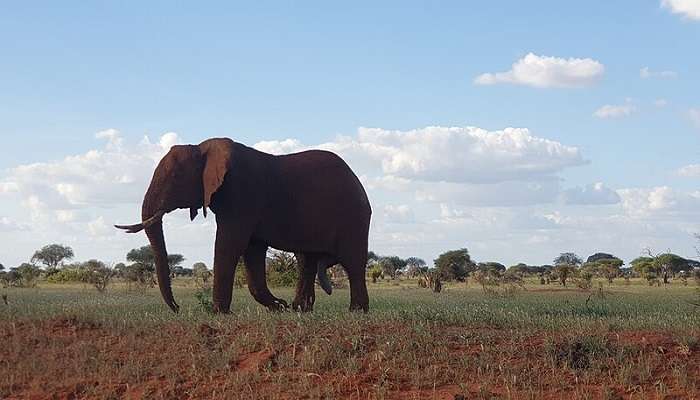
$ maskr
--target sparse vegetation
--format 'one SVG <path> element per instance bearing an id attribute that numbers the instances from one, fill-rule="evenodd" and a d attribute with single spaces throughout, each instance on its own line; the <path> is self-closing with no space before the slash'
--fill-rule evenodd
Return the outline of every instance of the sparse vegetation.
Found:
<path id="1" fill-rule="evenodd" d="M 574 398 L 582 386 L 590 398 L 603 398 L 603 392 L 623 395 L 633 388 L 640 393 L 656 393 L 662 381 L 666 392 L 686 398 L 698 397 L 700 315 L 692 304 L 695 288 L 672 284 L 665 288 L 647 287 L 636 277 L 631 286 L 601 280 L 612 294 L 604 297 L 592 296 L 575 288 L 556 287 L 553 291 L 541 291 L 536 276 L 522 280 L 525 289 L 516 296 L 484 296 L 481 286 L 466 288 L 463 283 L 448 282 L 440 295 L 418 288 L 414 280 L 402 281 L 398 288 L 389 280 L 371 286 L 371 312 L 363 316 L 347 312 L 347 288 L 317 298 L 313 314 L 271 313 L 255 303 L 245 290 L 235 290 L 233 315 L 210 315 L 210 293 L 196 290 L 184 280 L 177 280 L 175 288 L 182 310 L 175 315 L 162 305 L 156 288 L 127 293 L 120 282 L 102 294 L 82 286 L 40 284 L 38 290 L 8 289 L 9 306 L 0 305 L 0 398 L 30 397 L 37 393 L 70 393 L 79 398 L 118 398 L 146 392 L 152 397 L 208 397 L 214 388 L 224 398 L 410 398 L 453 398 L 457 393 L 469 398 L 514 398 L 556 398 L 565 393 Z M 292 298 L 292 289 L 278 288 L 274 293 L 283 298 Z M 43 363 L 34 363 L 41 354 Z"/>
<path id="2" fill-rule="evenodd" d="M 668 270 L 668 284 L 660 288 L 645 285 L 651 278 L 662 284 L 662 265 L 653 257 L 637 260 L 624 272 L 622 261 L 607 253 L 595 254 L 583 263 L 571 252 L 556 258 L 556 266 L 516 264 L 508 268 L 498 262 L 473 263 L 466 248 L 444 253 L 431 269 L 418 259 L 370 254 L 368 266 L 372 312 L 363 316 L 347 312 L 348 287 L 334 284 L 334 295 L 317 297 L 314 314 L 271 313 L 255 303 L 244 288 L 236 290 L 232 316 L 212 314 L 211 270 L 202 262 L 183 269 L 181 257 L 172 260 L 171 269 L 181 313 L 173 314 L 163 306 L 155 286 L 147 246 L 129 252 L 129 264 L 116 264 L 112 270 L 98 260 L 63 265 L 50 274 L 31 264 L 0 271 L 5 290 L 0 308 L 0 338 L 6 338 L 0 349 L 0 365 L 0 397 L 26 397 L 38 389 L 80 398 L 129 397 L 124 393 L 148 393 L 152 397 L 206 397 L 214 387 L 222 397 L 251 398 L 346 398 L 449 398 L 545 398 L 576 391 L 582 386 L 599 388 L 581 398 L 618 398 L 633 387 L 642 392 L 662 392 L 698 396 L 700 314 L 695 286 L 686 285 L 691 276 L 700 280 L 700 269 Z M 296 259 L 291 253 L 269 252 L 267 276 L 275 294 L 290 299 L 297 272 Z M 236 286 L 245 287 L 245 266 L 241 259 L 236 272 Z M 43 354 L 58 354 L 42 365 L 40 370 L 31 362 Z M 330 274 L 344 282 L 342 267 Z M 162 338 L 166 333 L 175 349 L 164 346 Z M 40 378 L 48 373 L 56 378 L 48 382 Z M 141 287 L 138 291 L 125 290 L 135 283 Z M 554 281 L 563 286 L 542 286 Z"/>

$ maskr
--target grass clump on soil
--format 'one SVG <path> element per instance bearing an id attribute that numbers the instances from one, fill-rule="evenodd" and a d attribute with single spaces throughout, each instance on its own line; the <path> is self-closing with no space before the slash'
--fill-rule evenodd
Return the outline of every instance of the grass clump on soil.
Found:
<path id="1" fill-rule="evenodd" d="M 609 287 L 605 296 L 591 296 L 589 291 L 574 289 L 541 290 L 540 286 L 530 285 L 513 296 L 484 296 L 480 287 L 448 286 L 440 294 L 408 285 L 370 285 L 371 311 L 367 314 L 348 313 L 348 289 L 335 290 L 333 296 L 318 296 L 313 314 L 273 313 L 254 302 L 245 289 L 236 289 L 231 315 L 217 315 L 208 313 L 210 294 L 175 283 L 175 293 L 182 310 L 176 315 L 164 306 L 157 289 L 128 290 L 118 284 L 102 293 L 81 286 L 51 285 L 28 289 L 7 289 L 8 305 L 0 305 L 0 398 L 44 398 L 44 394 L 78 398 L 209 397 L 261 398 L 452 399 L 456 394 L 471 398 L 628 398 L 697 397 L 700 372 L 700 314 L 691 303 L 695 295 L 691 288 L 673 287 L 668 289 L 629 285 Z M 280 298 L 292 298 L 291 289 L 273 289 Z"/>

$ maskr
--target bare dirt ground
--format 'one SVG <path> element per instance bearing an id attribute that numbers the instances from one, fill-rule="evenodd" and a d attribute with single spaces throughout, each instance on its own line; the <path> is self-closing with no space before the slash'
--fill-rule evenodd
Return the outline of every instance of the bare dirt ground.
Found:
<path id="1" fill-rule="evenodd" d="M 0 322 L 0 399 L 168 399 L 191 398 L 282 399 L 627 399 L 700 399 L 700 338 L 695 334 L 682 336 L 661 332 L 606 332 L 593 336 L 447 326 L 437 327 L 424 332 L 394 323 L 363 328 L 361 332 L 338 332 L 337 327 L 315 331 L 313 338 L 296 325 L 282 323 L 268 331 L 253 325 L 167 324 L 139 329 L 107 328 L 72 316 L 39 321 Z"/>

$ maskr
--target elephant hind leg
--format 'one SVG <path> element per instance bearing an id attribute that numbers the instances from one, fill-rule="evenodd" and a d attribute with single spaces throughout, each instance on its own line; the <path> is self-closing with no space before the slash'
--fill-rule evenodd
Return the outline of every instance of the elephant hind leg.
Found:
<path id="1" fill-rule="evenodd" d="M 317 271 L 317 265 L 318 261 L 316 255 L 312 253 L 296 253 L 295 256 L 297 260 L 298 278 L 295 297 L 292 303 L 292 307 L 294 311 L 308 312 L 312 311 L 315 300 L 315 291 L 314 284 Z"/>
<path id="2" fill-rule="evenodd" d="M 350 287 L 350 293 L 351 297 L 350 302 L 350 311 L 362 311 L 367 312 L 369 308 L 369 298 L 367 290 L 365 273 L 367 260 L 367 251 L 363 250 L 362 252 L 356 252 L 351 255 L 341 259 L 341 263 L 346 271 L 348 275 Z"/>
<path id="3" fill-rule="evenodd" d="M 335 258 L 326 254 L 306 252 L 308 253 L 296 253 L 299 277 L 297 284 L 295 299 L 292 303 L 292 309 L 303 312 L 309 312 L 313 310 L 313 306 L 315 302 L 315 281 L 319 270 L 327 268 L 337 263 Z"/>
<path id="4" fill-rule="evenodd" d="M 277 298 L 270 292 L 266 282 L 265 262 L 268 245 L 258 242 L 251 242 L 246 250 L 244 254 L 244 259 L 246 267 L 246 276 L 249 291 L 256 301 L 271 310 L 278 311 L 288 308 L 288 304 L 284 300 Z"/>

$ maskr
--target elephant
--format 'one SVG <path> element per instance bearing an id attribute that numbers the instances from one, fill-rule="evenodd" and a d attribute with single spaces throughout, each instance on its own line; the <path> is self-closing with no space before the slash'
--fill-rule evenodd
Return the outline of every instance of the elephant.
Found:
<path id="1" fill-rule="evenodd" d="M 315 300 L 314 286 L 317 275 L 323 289 L 330 295 L 331 289 L 326 272 L 326 268 L 339 263 L 346 269 L 350 286 L 350 310 L 367 312 L 369 305 L 365 276 L 368 252 L 368 237 L 372 210 L 367 195 L 359 179 L 341 157 L 329 151 L 311 150 L 285 155 L 272 155 L 226 138 L 211 138 L 197 145 L 176 145 L 162 158 L 155 170 L 141 207 L 141 224 L 114 226 L 129 233 L 145 231 L 154 253 L 158 285 L 165 303 L 176 313 L 179 309 L 172 292 L 162 220 L 164 215 L 177 209 L 189 209 L 191 221 L 197 216 L 200 206 L 206 219 L 208 209 L 215 215 L 216 231 L 214 250 L 213 309 L 219 313 L 230 313 L 235 271 L 239 258 L 243 256 L 249 290 L 256 301 L 272 310 L 286 309 L 289 304 L 274 296 L 267 287 L 265 267 L 266 254 L 269 247 L 295 253 L 298 260 L 299 278 L 292 306 L 302 311 L 311 311 Z"/>

